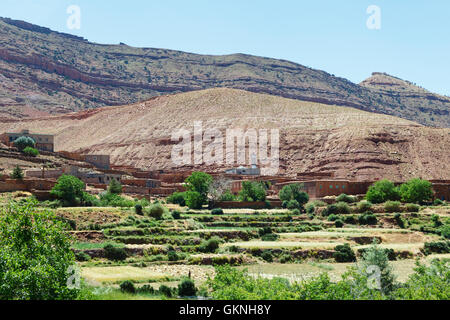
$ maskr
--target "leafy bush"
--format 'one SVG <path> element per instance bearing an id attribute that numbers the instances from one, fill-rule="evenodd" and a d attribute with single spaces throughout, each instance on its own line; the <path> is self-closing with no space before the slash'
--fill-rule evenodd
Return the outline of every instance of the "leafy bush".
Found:
<path id="1" fill-rule="evenodd" d="M 174 220 L 175 219 L 177 220 L 181 218 L 181 213 L 179 211 L 175 210 L 171 213 Z"/>
<path id="2" fill-rule="evenodd" d="M 296 200 L 289 200 L 287 204 L 287 209 L 291 209 L 290 210 L 299 208 L 300 206 L 299 202 Z"/>
<path id="3" fill-rule="evenodd" d="M 201 209 L 204 203 L 204 198 L 200 193 L 193 191 L 187 191 L 185 194 L 186 205 L 191 209 Z"/>
<path id="4" fill-rule="evenodd" d="M 440 206 L 444 204 L 444 203 L 445 202 L 440 199 L 436 199 L 433 201 L 433 205 L 436 206 Z"/>
<path id="5" fill-rule="evenodd" d="M 345 202 L 338 202 L 336 205 L 338 215 L 339 214 L 349 214 L 351 211 L 349 205 Z"/>
<path id="6" fill-rule="evenodd" d="M 222 209 L 220 208 L 214 208 L 211 212 L 212 215 L 223 215 L 224 213 Z"/>
<path id="7" fill-rule="evenodd" d="M 312 203 L 310 203 L 306 205 L 305 210 L 306 208 L 306 213 L 309 214 L 314 214 L 315 212 L 315 208 L 316 208 L 314 204 Z"/>
<path id="8" fill-rule="evenodd" d="M 30 137 L 20 136 L 22 137 L 17 138 L 13 143 L 13 145 L 21 151 L 22 151 L 27 147 L 35 148 L 35 141 Z"/>
<path id="9" fill-rule="evenodd" d="M 132 200 L 126 199 L 118 194 L 111 193 L 109 192 L 105 192 L 100 194 L 100 203 L 102 206 L 117 207 L 133 207 L 136 203 Z"/>
<path id="10" fill-rule="evenodd" d="M 387 201 L 386 203 L 385 201 L 384 207 L 385 211 L 390 213 L 399 212 L 400 210 L 401 203 L 398 201 Z"/>
<path id="11" fill-rule="evenodd" d="M 232 191 L 228 190 L 227 190 L 220 196 L 219 200 L 222 201 L 235 201 L 236 199 L 235 195 L 230 192 Z"/>
<path id="12" fill-rule="evenodd" d="M 351 215 L 352 216 L 344 216 L 344 223 L 351 224 L 356 224 L 357 222 L 357 218 L 356 220 L 355 216 Z"/>
<path id="13" fill-rule="evenodd" d="M 167 254 L 169 262 L 170 261 L 175 261 L 179 260 L 179 258 L 177 252 L 173 250 L 169 250 Z"/>
<path id="14" fill-rule="evenodd" d="M 266 199 L 266 191 L 262 183 L 254 181 L 243 181 L 242 184 L 242 189 L 239 193 L 239 198 L 243 201 L 265 201 Z"/>
<path id="15" fill-rule="evenodd" d="M 338 228 L 342 228 L 344 226 L 344 222 L 340 219 L 339 219 L 335 221 L 335 227 Z"/>
<path id="16" fill-rule="evenodd" d="M 148 213 L 148 215 L 156 219 L 161 219 L 165 211 L 165 207 L 159 203 L 155 203 L 150 206 Z"/>
<path id="17" fill-rule="evenodd" d="M 76 299 L 80 290 L 67 286 L 73 273 L 68 272 L 69 268 L 75 266 L 75 256 L 71 249 L 71 236 L 65 231 L 67 227 L 51 210 L 43 208 L 38 209 L 36 200 L 27 200 L 21 203 L 11 202 L 0 210 L 0 300 L 43 300 Z"/>
<path id="18" fill-rule="evenodd" d="M 428 242 L 424 243 L 424 253 L 428 255 L 432 253 L 437 253 L 441 254 L 450 253 L 450 241 L 437 241 L 433 242 Z"/>
<path id="19" fill-rule="evenodd" d="M 340 219 L 340 216 L 335 214 L 332 214 L 328 216 L 327 219 L 327 220 L 332 222 L 337 220 Z"/>
<path id="20" fill-rule="evenodd" d="M 218 249 L 221 242 L 221 239 L 217 237 L 212 237 L 211 239 L 202 241 L 199 247 L 199 251 L 207 253 L 213 253 Z"/>
<path id="21" fill-rule="evenodd" d="M 78 251 L 76 252 L 75 253 L 75 257 L 76 261 L 83 262 L 91 260 L 91 257 L 89 255 L 82 251 Z"/>
<path id="22" fill-rule="evenodd" d="M 295 184 L 290 184 L 285 186 L 281 189 L 279 193 L 279 197 L 281 201 L 285 201 L 296 200 L 298 203 L 300 207 L 302 207 L 309 201 L 309 197 L 307 193 L 301 190 L 303 190 L 305 185 L 297 183 L 293 183 Z"/>
<path id="23" fill-rule="evenodd" d="M 335 204 L 331 204 L 327 206 L 327 208 L 322 211 L 322 215 L 326 217 L 327 216 L 334 214 L 334 215 L 338 214 L 338 208 Z"/>
<path id="24" fill-rule="evenodd" d="M 279 258 L 280 263 L 288 263 L 293 261 L 291 260 L 293 260 L 291 255 L 289 254 L 283 254 L 280 258 L 280 260 Z"/>
<path id="25" fill-rule="evenodd" d="M 356 256 L 355 254 L 348 243 L 345 244 L 336 246 L 335 249 L 333 256 L 336 262 L 352 262 L 356 261 Z"/>
<path id="26" fill-rule="evenodd" d="M 131 281 L 127 280 L 125 281 L 124 281 L 120 284 L 120 288 L 122 292 L 134 294 L 136 293 L 136 289 L 134 285 Z"/>
<path id="27" fill-rule="evenodd" d="M 405 228 L 405 222 L 403 218 L 402 218 L 400 213 L 396 213 L 394 216 L 394 218 L 400 228 Z"/>
<path id="28" fill-rule="evenodd" d="M 372 203 L 370 201 L 362 200 L 364 201 L 360 201 L 357 205 L 357 209 L 359 213 L 365 212 L 370 210 L 372 206 Z"/>
<path id="29" fill-rule="evenodd" d="M 270 250 L 266 250 L 262 252 L 261 257 L 264 261 L 269 262 L 273 262 L 273 256 Z"/>
<path id="30" fill-rule="evenodd" d="M 153 295 L 155 292 L 154 288 L 150 285 L 148 284 L 146 284 L 142 286 L 138 288 L 137 287 L 137 291 L 138 293 L 151 294 Z"/>
<path id="31" fill-rule="evenodd" d="M 11 173 L 11 178 L 15 179 L 19 179 L 19 180 L 23 179 L 24 176 L 23 171 L 18 165 L 13 169 L 12 175 Z"/>
<path id="32" fill-rule="evenodd" d="M 127 258 L 127 254 L 124 248 L 120 247 L 117 247 L 111 244 L 107 244 L 104 246 L 105 256 L 106 258 L 110 260 L 117 261 L 122 261 L 126 259 Z"/>
<path id="33" fill-rule="evenodd" d="M 419 179 L 412 179 L 406 183 L 402 184 L 399 189 L 400 193 L 401 199 L 404 202 L 419 203 L 423 203 L 430 200 L 433 196 L 433 191 L 431 182 L 425 180 Z"/>
<path id="34" fill-rule="evenodd" d="M 186 202 L 185 197 L 186 196 L 185 192 L 174 192 L 173 194 L 166 198 L 168 203 L 177 204 L 181 206 L 186 206 Z"/>
<path id="35" fill-rule="evenodd" d="M 367 211 L 359 216 L 358 220 L 361 225 L 376 225 L 378 221 L 376 216 L 370 211 Z"/>
<path id="36" fill-rule="evenodd" d="M 409 212 L 419 212 L 420 208 L 420 206 L 416 204 L 414 204 L 410 203 L 406 205 L 406 211 Z"/>
<path id="37" fill-rule="evenodd" d="M 37 157 L 39 155 L 39 151 L 36 149 L 32 147 L 28 147 L 24 148 L 22 152 L 26 155 L 32 157 Z"/>
<path id="38" fill-rule="evenodd" d="M 293 215 L 300 215 L 301 213 L 299 209 L 297 208 L 296 208 L 292 210 L 291 213 Z"/>
<path id="39" fill-rule="evenodd" d="M 212 176 L 206 173 L 202 172 L 193 172 L 185 181 L 187 190 L 191 192 L 191 198 L 192 196 L 192 192 L 196 192 L 199 196 L 201 200 L 201 204 L 205 203 L 207 199 L 208 192 L 211 184 L 213 180 Z M 189 203 L 187 198 L 186 202 L 190 208 Z M 198 204 L 197 207 L 192 209 L 199 209 Z"/>
<path id="40" fill-rule="evenodd" d="M 178 294 L 183 297 L 191 297 L 196 295 L 197 291 L 197 289 L 193 280 L 189 278 L 184 278 L 178 286 Z"/>
<path id="41" fill-rule="evenodd" d="M 336 202 L 341 202 L 352 203 L 356 202 L 356 198 L 352 196 L 350 196 L 346 194 L 342 193 L 336 198 Z"/>
<path id="42" fill-rule="evenodd" d="M 444 225 L 440 228 L 441 236 L 445 238 L 446 239 L 450 239 L 450 224 L 446 224 Z"/>
<path id="43" fill-rule="evenodd" d="M 139 215 L 143 215 L 143 208 L 141 204 L 136 204 L 135 207 L 135 213 Z"/>
<path id="44" fill-rule="evenodd" d="M 122 185 L 117 180 L 113 178 L 110 182 L 108 188 L 108 192 L 112 194 L 121 194 L 122 192 Z"/>
<path id="45" fill-rule="evenodd" d="M 372 186 L 370 186 L 366 194 L 366 199 L 373 203 L 381 203 L 385 202 L 389 200 L 399 200 L 399 194 L 398 190 L 395 186 L 394 183 L 386 179 L 375 182 Z"/>
<path id="46" fill-rule="evenodd" d="M 159 292 L 163 295 L 170 298 L 171 296 L 172 298 L 172 292 L 171 288 L 165 285 L 161 285 L 159 288 Z"/>
<path id="47" fill-rule="evenodd" d="M 82 181 L 75 177 L 70 175 L 63 175 L 58 178 L 56 185 L 55 185 L 50 192 L 50 194 L 63 201 L 67 205 L 78 205 L 82 202 L 84 194 L 85 185 Z"/>
<path id="48" fill-rule="evenodd" d="M 279 239 L 279 235 L 278 234 L 270 233 L 268 234 L 264 234 L 261 238 L 262 241 L 275 241 Z"/>

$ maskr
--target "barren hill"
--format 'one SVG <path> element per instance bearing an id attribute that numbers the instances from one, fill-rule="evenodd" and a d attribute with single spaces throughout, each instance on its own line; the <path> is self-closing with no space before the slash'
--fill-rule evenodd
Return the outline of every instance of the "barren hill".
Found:
<path id="1" fill-rule="evenodd" d="M 103 106 L 128 104 L 143 101 L 153 96 L 219 87 L 242 89 L 253 92 L 266 93 L 306 101 L 354 107 L 362 110 L 393 115 L 431 126 L 450 127 L 450 98 L 423 92 L 411 94 L 396 86 L 390 86 L 388 90 L 371 81 L 359 85 L 319 70 L 312 69 L 292 62 L 240 54 L 220 56 L 201 55 L 163 49 L 135 48 L 125 45 L 100 45 L 72 35 L 58 33 L 46 28 L 15 20 L 0 18 L 0 118 L 22 118 L 77 111 Z"/>
<path id="2" fill-rule="evenodd" d="M 103 108 L 58 116 L 35 119 L 11 120 L 0 123 L 0 132 L 27 128 L 34 132 L 55 133 L 55 150 L 75 151 L 79 150 L 100 154 L 111 154 L 113 163 L 151 169 L 180 169 L 171 162 L 172 143 L 169 138 L 175 130 L 182 128 L 193 131 L 194 121 L 202 121 L 203 129 L 216 128 L 223 132 L 227 128 L 280 129 L 280 172 L 292 175 L 305 172 L 334 172 L 336 178 L 346 178 L 364 180 L 385 177 L 397 180 L 402 180 L 418 176 L 430 179 L 450 179 L 450 149 L 450 129 L 427 128 L 410 121 L 390 116 L 366 112 L 357 109 L 296 100 L 232 89 L 219 88 L 158 97 L 143 102 L 125 106 Z M 195 168 L 222 170 L 228 165 L 208 167 L 200 166 Z"/>

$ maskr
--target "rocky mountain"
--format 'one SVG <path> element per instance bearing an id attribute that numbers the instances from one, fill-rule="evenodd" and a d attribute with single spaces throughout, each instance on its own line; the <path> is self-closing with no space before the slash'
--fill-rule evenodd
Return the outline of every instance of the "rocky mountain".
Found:
<path id="1" fill-rule="evenodd" d="M 176 142 L 171 141 L 172 133 L 183 128 L 192 133 L 195 121 L 202 121 L 203 132 L 208 129 L 218 129 L 225 138 L 226 129 L 232 128 L 251 129 L 280 129 L 280 173 L 294 176 L 300 173 L 317 174 L 334 174 L 334 178 L 369 180 L 385 177 L 395 180 L 404 180 L 414 177 L 421 177 L 429 179 L 450 179 L 450 164 L 447 160 L 450 156 L 450 129 L 429 128 L 407 120 L 391 116 L 362 111 L 358 109 L 297 100 L 233 89 L 218 88 L 157 97 L 147 101 L 124 106 L 106 107 L 69 114 L 35 119 L 7 120 L 0 123 L 0 132 L 27 129 L 36 132 L 55 134 L 55 150 L 78 151 L 97 154 L 110 154 L 113 162 L 119 165 L 132 165 L 139 168 L 154 169 L 197 169 L 219 171 L 231 166 L 226 164 L 178 166 L 172 161 L 171 152 Z"/>
<path id="2" fill-rule="evenodd" d="M 82 38 L 57 32 L 21 21 L 0 18 L 0 117 L 4 119 L 32 117 L 77 111 L 104 106 L 130 104 L 156 96 L 217 87 L 225 87 L 275 95 L 306 101 L 357 108 L 362 110 L 393 115 L 418 122 L 427 126 L 450 127 L 450 98 L 433 94 L 393 77 L 376 74 L 359 85 L 327 73 L 287 61 L 240 54 L 220 56 L 201 55 L 163 49 L 135 48 L 125 45 L 106 45 L 91 43 Z"/>

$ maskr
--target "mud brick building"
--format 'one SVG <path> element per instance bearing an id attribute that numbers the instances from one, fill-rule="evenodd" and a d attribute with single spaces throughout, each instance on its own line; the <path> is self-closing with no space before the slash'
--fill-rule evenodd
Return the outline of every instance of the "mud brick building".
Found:
<path id="1" fill-rule="evenodd" d="M 91 164 L 100 169 L 110 170 L 110 156 L 108 155 L 100 155 L 88 154 L 84 156 L 84 161 Z"/>
<path id="2" fill-rule="evenodd" d="M 23 136 L 32 138 L 35 141 L 37 149 L 43 151 L 54 152 L 54 135 L 31 133 L 26 129 L 25 129 L 18 133 L 9 133 L 7 132 L 1 135 L 1 141 L 7 145 L 12 146 L 14 141 L 18 138 Z"/>

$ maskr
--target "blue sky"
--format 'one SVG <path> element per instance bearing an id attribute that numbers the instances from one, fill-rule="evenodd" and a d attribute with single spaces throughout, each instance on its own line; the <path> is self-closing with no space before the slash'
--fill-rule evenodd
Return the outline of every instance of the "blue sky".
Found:
<path id="1" fill-rule="evenodd" d="M 450 0 L 423 1 L 419 0 L 318 0 L 312 1 L 290 0 L 229 0 L 223 1 L 187 0 L 127 0 L 1 0 L 0 16 L 23 20 L 64 32 L 80 35 L 94 42 L 115 44 L 122 42 L 132 46 L 174 49 L 195 53 L 212 54 L 244 53 L 289 60 L 345 78 L 357 83 L 370 76 L 373 71 L 385 72 L 416 83 L 429 90 L 450 96 Z M 69 5 L 78 5 L 81 10 L 81 30 L 69 30 L 66 23 L 69 16 L 66 11 Z M 369 5 L 377 5 L 381 10 L 381 30 L 367 29 L 366 22 L 370 15 L 365 12 Z"/>

